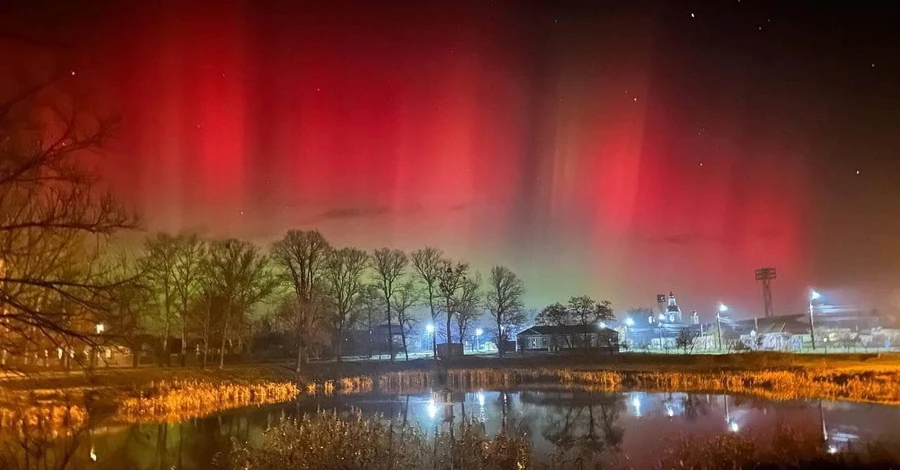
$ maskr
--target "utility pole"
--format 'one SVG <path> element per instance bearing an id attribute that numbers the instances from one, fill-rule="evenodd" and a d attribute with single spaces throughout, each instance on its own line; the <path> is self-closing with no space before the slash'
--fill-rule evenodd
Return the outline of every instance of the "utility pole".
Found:
<path id="1" fill-rule="evenodd" d="M 718 306 L 716 313 L 717 338 L 718 342 L 718 347 L 720 351 L 723 351 L 722 335 L 721 328 L 721 314 L 728 311 L 728 307 L 721 303 Z"/>
<path id="2" fill-rule="evenodd" d="M 770 317 L 774 315 L 774 312 L 772 300 L 771 283 L 770 281 L 776 279 L 776 268 L 767 267 L 765 268 L 760 268 L 755 270 L 755 279 L 762 282 L 765 317 Z"/>
<path id="3" fill-rule="evenodd" d="M 820 294 L 814 290 L 810 293 L 808 308 L 808 315 L 810 326 L 811 343 L 813 351 L 815 351 L 816 347 L 815 335 L 814 330 L 814 322 L 813 301 L 819 298 Z"/>
<path id="4" fill-rule="evenodd" d="M 716 317 L 717 331 L 717 345 L 719 350 L 722 351 L 722 339 L 721 326 L 720 315 L 717 311 Z"/>

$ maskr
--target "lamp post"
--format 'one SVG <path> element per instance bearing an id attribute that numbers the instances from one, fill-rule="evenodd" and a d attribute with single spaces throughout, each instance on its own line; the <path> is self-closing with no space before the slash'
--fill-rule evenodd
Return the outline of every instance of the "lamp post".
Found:
<path id="1" fill-rule="evenodd" d="M 815 290 L 811 290 L 809 299 L 808 310 L 808 315 L 810 326 L 811 343 L 813 351 L 815 351 L 816 347 L 815 335 L 814 330 L 814 320 L 813 301 L 820 298 L 820 294 Z"/>
<path id="2" fill-rule="evenodd" d="M 717 333 L 717 345 L 719 350 L 722 351 L 722 346 L 723 346 L 722 342 L 721 321 L 721 314 L 728 311 L 728 307 L 721 303 L 718 306 L 716 315 Z"/>

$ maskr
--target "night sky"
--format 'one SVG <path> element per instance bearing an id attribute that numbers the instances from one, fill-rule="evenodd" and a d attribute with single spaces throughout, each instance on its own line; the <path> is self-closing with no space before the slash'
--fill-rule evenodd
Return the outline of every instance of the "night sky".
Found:
<path id="1" fill-rule="evenodd" d="M 389 245 L 411 250 L 429 243 L 486 271 L 492 263 L 506 263 L 525 277 L 529 306 L 538 307 L 580 292 L 612 300 L 616 309 L 655 303 L 655 294 L 674 290 L 685 309 L 696 308 L 708 319 L 716 302 L 727 302 L 738 317 L 762 312 L 762 294 L 752 270 L 768 265 L 778 269 L 773 298 L 778 314 L 803 310 L 808 287 L 820 288 L 827 302 L 889 309 L 891 292 L 900 285 L 900 13 L 857 2 L 754 1 L 660 2 L 268 2 L 4 2 L 0 14 L 0 90 L 4 93 L 59 70 L 77 71 L 64 85 L 94 111 L 118 113 L 123 123 L 104 163 L 105 176 L 123 199 L 143 213 L 149 230 L 194 230 L 210 236 L 241 236 L 266 244 L 290 228 L 319 228 L 335 245 L 354 244 L 366 249 Z"/>

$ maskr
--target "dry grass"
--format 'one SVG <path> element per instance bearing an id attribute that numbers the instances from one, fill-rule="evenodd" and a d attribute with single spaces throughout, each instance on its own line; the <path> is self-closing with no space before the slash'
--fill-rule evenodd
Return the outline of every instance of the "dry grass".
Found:
<path id="1" fill-rule="evenodd" d="M 19 438 L 41 436 L 53 438 L 71 433 L 75 429 L 81 428 L 88 421 L 88 412 L 84 407 L 72 405 L 42 404 L 35 404 L 20 408 L 0 408 L 0 429 L 7 432 L 14 431 Z"/>
<path id="2" fill-rule="evenodd" d="M 358 411 L 345 419 L 334 413 L 321 413 L 296 419 L 285 419 L 266 431 L 262 446 L 256 447 L 237 441 L 232 451 L 222 463 L 225 468 L 247 470 L 277 470 L 374 469 L 409 470 L 425 468 L 442 469 L 465 469 L 506 470 L 531 468 L 533 454 L 530 442 L 525 436 L 515 432 L 500 434 L 494 437 L 487 436 L 479 422 L 467 421 L 458 426 L 453 434 L 445 431 L 430 439 L 419 429 L 408 424 L 396 423 L 376 417 L 363 417 Z"/>
<path id="3" fill-rule="evenodd" d="M 301 392 L 292 382 L 263 382 L 247 384 L 231 383 L 221 383 L 199 380 L 173 380 L 153 384 L 142 392 L 140 396 L 126 399 L 121 402 L 119 409 L 120 417 L 129 422 L 177 422 L 194 417 L 201 416 L 232 408 L 255 406 L 292 400 Z"/>

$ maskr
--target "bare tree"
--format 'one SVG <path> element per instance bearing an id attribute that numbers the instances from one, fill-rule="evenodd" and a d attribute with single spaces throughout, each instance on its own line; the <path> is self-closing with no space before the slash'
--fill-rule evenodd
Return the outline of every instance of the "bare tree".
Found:
<path id="1" fill-rule="evenodd" d="M 298 301 L 292 306 L 296 316 L 293 322 L 298 338 L 298 347 L 296 371 L 300 372 L 307 359 L 307 349 L 309 341 L 322 317 L 321 303 L 319 298 L 322 267 L 331 249 L 330 245 L 318 231 L 302 231 L 292 230 L 272 246 L 271 253 L 277 265 L 281 268 L 282 274 L 292 286 Z"/>
<path id="2" fill-rule="evenodd" d="M 436 301 L 439 297 L 440 293 L 439 282 L 443 255 L 441 251 L 432 247 L 426 247 L 412 253 L 412 263 L 423 285 L 424 296 L 427 300 L 430 309 L 431 321 L 432 326 L 436 326 L 437 322 L 437 316 Z M 433 357 L 437 357 L 436 343 L 437 344 L 435 331 L 431 333 L 432 339 Z"/>
<path id="3" fill-rule="evenodd" d="M 177 238 L 169 234 L 159 233 L 144 240 L 145 255 L 142 260 L 143 269 L 154 294 L 154 303 L 157 308 L 157 317 L 159 321 L 157 332 L 160 338 L 160 350 L 159 361 L 160 365 L 169 365 L 170 359 L 168 340 L 172 326 L 176 322 L 175 293 L 175 274 L 179 248 Z"/>
<path id="4" fill-rule="evenodd" d="M 365 251 L 355 248 L 342 248 L 336 250 L 332 250 L 325 262 L 323 272 L 323 279 L 330 309 L 332 322 L 336 331 L 337 343 L 335 349 L 338 361 L 341 361 L 345 331 L 355 322 L 355 315 L 359 310 L 360 301 L 364 288 L 363 275 L 368 263 L 368 255 Z"/>
<path id="5" fill-rule="evenodd" d="M 452 343 L 452 333 L 451 326 L 454 313 L 457 311 L 460 293 L 466 285 L 470 268 L 467 262 L 454 262 L 447 260 L 443 260 L 439 272 L 439 288 L 444 305 L 446 317 L 446 336 L 448 345 Z"/>
<path id="6" fill-rule="evenodd" d="M 452 303 L 455 307 L 456 317 L 460 342 L 462 343 L 470 326 L 482 315 L 482 301 L 480 292 L 481 280 L 480 274 L 476 272 L 473 276 L 469 276 L 465 277 L 456 297 Z"/>
<path id="7" fill-rule="evenodd" d="M 113 304 L 108 314 L 99 317 L 105 328 L 105 339 L 121 341 L 130 351 L 132 356 L 132 367 L 138 367 L 143 343 L 142 339 L 147 330 L 148 319 L 155 314 L 152 299 L 153 293 L 147 284 L 139 262 L 125 253 L 120 253 L 109 257 L 106 270 L 110 285 L 114 285 L 112 292 Z"/>
<path id="8" fill-rule="evenodd" d="M 485 304 L 495 322 L 498 351 L 501 359 L 504 355 L 504 345 L 511 327 L 517 327 L 523 324 L 525 319 L 524 305 L 522 299 L 525 292 L 523 281 L 510 269 L 504 266 L 496 266 L 492 268 L 489 284 L 489 290 L 486 296 Z"/>
<path id="9" fill-rule="evenodd" d="M 113 293 L 118 284 L 106 275 L 101 258 L 109 236 L 123 229 L 135 228 L 138 220 L 122 208 L 109 193 L 102 190 L 95 175 L 78 161 L 81 155 L 101 150 L 112 127 L 112 121 L 99 119 L 77 112 L 76 106 L 54 99 L 55 105 L 38 105 L 36 97 L 48 89 L 40 85 L 0 98 L 0 315 L 0 350 L 17 354 L 52 348 L 71 350 L 78 344 L 93 344 L 95 339 L 94 326 L 98 319 L 111 314 L 114 304 Z"/>
<path id="10" fill-rule="evenodd" d="M 586 295 L 571 297 L 568 302 L 567 311 L 572 322 L 577 325 L 583 326 L 594 325 L 600 322 L 609 321 L 615 318 L 611 306 L 611 302 L 607 300 L 597 301 Z M 588 346 L 590 342 L 588 333 L 582 334 L 582 346 Z"/>
<path id="11" fill-rule="evenodd" d="M 361 308 L 366 321 L 367 333 L 367 356 L 372 358 L 373 334 L 374 328 L 377 324 L 378 319 L 384 311 L 384 301 L 378 288 L 373 284 L 367 284 L 364 288 L 360 298 Z"/>
<path id="12" fill-rule="evenodd" d="M 223 303 L 221 318 L 220 369 L 224 367 L 225 344 L 231 327 L 244 323 L 244 316 L 249 309 L 269 296 L 276 289 L 277 281 L 268 268 L 268 260 L 264 255 L 260 254 L 258 248 L 248 242 L 234 239 L 212 241 L 209 246 L 209 256 L 206 265 L 208 275 L 206 277 L 211 293 L 221 298 Z"/>
<path id="13" fill-rule="evenodd" d="M 376 285 L 380 290 L 385 300 L 388 325 L 388 338 L 389 352 L 392 362 L 396 355 L 393 348 L 393 336 L 391 316 L 392 306 L 392 301 L 397 289 L 399 280 L 404 274 L 408 261 L 408 257 L 402 250 L 383 248 L 375 251 L 373 258 L 373 266 L 375 270 L 376 278 Z"/>
<path id="14" fill-rule="evenodd" d="M 414 282 L 412 280 L 408 280 L 396 289 L 396 299 L 394 305 L 394 311 L 396 315 L 398 325 L 400 330 L 405 360 L 409 361 L 407 340 L 407 336 L 413 325 L 414 320 L 411 315 L 411 309 L 420 303 L 421 299 L 421 293 Z"/>
<path id="15" fill-rule="evenodd" d="M 176 263 L 174 272 L 173 285 L 175 296 L 175 306 L 181 321 L 180 328 L 181 341 L 180 356 L 180 366 L 186 366 L 186 339 L 189 314 L 194 311 L 193 307 L 200 299 L 202 293 L 203 267 L 206 262 L 207 250 L 207 244 L 195 234 L 183 234 L 176 237 L 178 249 L 176 253 Z"/>

